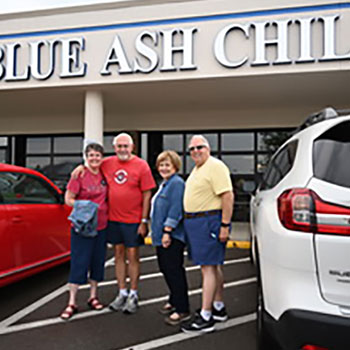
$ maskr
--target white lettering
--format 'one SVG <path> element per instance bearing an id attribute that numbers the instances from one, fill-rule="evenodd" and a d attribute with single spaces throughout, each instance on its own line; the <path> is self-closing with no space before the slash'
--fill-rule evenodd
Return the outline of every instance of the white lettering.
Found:
<path id="1" fill-rule="evenodd" d="M 5 74 L 5 68 L 3 64 L 2 63 L 5 56 L 5 51 L 3 47 L 1 45 L 0 48 L 0 79 L 2 79 Z"/>
<path id="2" fill-rule="evenodd" d="M 109 66 L 114 64 L 118 64 L 119 66 L 119 73 L 132 73 L 133 71 L 129 63 L 124 49 L 120 39 L 118 35 L 116 35 L 113 42 L 108 54 L 107 59 L 100 73 L 102 75 L 110 75 L 111 73 L 109 70 Z"/>
<path id="3" fill-rule="evenodd" d="M 311 25 L 315 20 L 315 18 L 311 17 L 309 18 L 298 19 L 294 22 L 300 24 L 300 55 L 297 61 L 295 62 L 300 63 L 313 62 L 316 60 L 312 57 L 311 50 Z"/>
<path id="4" fill-rule="evenodd" d="M 80 37 L 81 38 L 63 39 L 56 41 L 61 43 L 61 70 L 60 77 L 63 78 L 76 77 L 85 76 L 87 68 L 87 64 L 85 63 L 82 64 L 80 61 L 80 55 L 81 51 L 84 51 L 85 47 L 85 42 L 84 38 Z"/>
<path id="5" fill-rule="evenodd" d="M 277 58 L 272 64 L 287 64 L 292 62 L 288 55 L 288 25 L 292 21 L 289 19 L 286 20 L 280 20 L 271 22 L 267 21 L 254 23 L 252 25 L 256 28 L 255 39 L 255 60 L 250 64 L 253 66 L 264 65 L 268 65 L 269 63 L 265 57 L 265 52 L 266 46 L 271 45 L 277 45 Z M 266 28 L 270 25 L 277 25 L 277 37 L 273 39 L 266 39 Z"/>
<path id="6" fill-rule="evenodd" d="M 287 18 L 248 22 L 225 24 L 213 39 L 210 35 L 211 28 L 207 37 L 201 38 L 201 42 L 213 40 L 213 52 L 214 56 L 204 60 L 207 67 L 214 58 L 223 68 L 235 69 L 245 65 L 249 62 L 252 67 L 283 64 L 324 62 L 329 61 L 350 60 L 350 49 L 336 46 L 340 30 L 337 26 L 342 15 L 336 14 L 330 14 L 317 17 L 308 16 L 299 18 Z M 193 26 L 185 29 L 172 27 L 171 29 L 157 30 L 144 30 L 134 37 L 134 58 L 125 49 L 122 39 L 119 35 L 115 35 L 109 48 L 104 62 L 100 71 L 101 75 L 142 73 L 148 74 L 157 69 L 161 72 L 172 72 L 190 70 L 196 70 L 198 67 L 195 61 L 195 35 L 199 30 Z M 60 78 L 72 78 L 85 76 L 87 72 L 87 65 L 82 58 L 86 43 L 83 37 L 57 39 L 39 39 L 30 42 L 20 41 L 0 45 L 0 80 L 11 81 L 24 81 L 32 78 L 41 81 L 49 79 L 56 71 Z M 317 52 L 319 45 L 314 45 L 312 40 L 318 37 L 322 31 L 323 52 Z M 298 29 L 299 38 L 289 38 L 290 33 L 297 33 Z M 201 58 L 211 52 L 201 52 Z M 209 72 L 211 68 L 205 67 L 205 73 Z M 56 55 L 60 55 L 60 59 L 56 60 Z M 254 49 L 253 55 L 249 52 Z M 341 37 L 344 41 L 347 37 Z M 289 53 L 289 47 L 293 50 Z"/>
<path id="7" fill-rule="evenodd" d="M 56 41 L 54 40 L 49 41 L 41 40 L 42 41 L 32 42 L 29 43 L 30 50 L 30 54 L 31 60 L 30 58 L 31 76 L 38 80 L 45 80 L 49 78 L 54 72 L 55 66 L 54 68 L 55 56 L 55 47 Z M 48 47 L 49 63 L 48 68 L 46 73 L 41 73 L 42 53 L 42 47 L 47 47 Z"/>
<path id="8" fill-rule="evenodd" d="M 153 71 L 157 67 L 159 59 L 158 58 L 157 52 L 152 49 L 143 42 L 143 38 L 150 38 L 156 47 L 158 43 L 158 38 L 155 32 L 144 31 L 137 36 L 136 40 L 135 45 L 137 52 L 147 59 L 150 63 L 148 67 L 142 67 L 140 63 L 138 58 L 135 58 L 134 63 L 134 72 L 149 73 Z"/>
<path id="9" fill-rule="evenodd" d="M 6 72 L 5 81 L 15 81 L 28 80 L 29 78 L 29 73 L 30 69 L 27 65 L 22 74 L 23 75 L 17 74 L 18 49 L 22 48 L 20 43 L 12 43 L 10 44 L 5 45 L 6 49 Z"/>
<path id="10" fill-rule="evenodd" d="M 177 52 L 183 52 L 183 64 L 178 68 L 181 70 L 194 70 L 198 68 L 193 61 L 193 41 L 194 33 L 197 32 L 197 28 L 191 28 L 189 29 L 180 29 L 164 30 L 159 32 L 163 35 L 163 63 L 160 71 L 176 71 L 177 69 L 173 62 L 173 54 Z M 181 34 L 183 39 L 183 46 L 174 46 L 173 40 L 175 34 Z"/>
<path id="11" fill-rule="evenodd" d="M 336 55 L 336 47 L 335 43 L 336 31 L 335 26 L 336 22 L 340 17 L 340 15 L 332 15 L 328 16 L 323 16 L 318 19 L 324 23 L 323 29 L 324 40 L 323 45 L 324 43 L 324 53 L 323 57 L 318 60 L 320 61 L 328 61 L 341 60 L 350 59 L 350 53 L 342 55 Z"/>
<path id="12" fill-rule="evenodd" d="M 249 24 L 242 25 L 236 24 L 232 24 L 234 25 L 229 25 L 220 31 L 215 40 L 214 45 L 214 54 L 219 63 L 228 68 L 237 68 L 243 65 L 247 62 L 248 58 L 247 56 L 238 61 L 234 62 L 228 60 L 226 53 L 226 46 L 225 44 L 228 33 L 232 31 L 237 29 L 243 32 L 246 39 L 250 38 L 249 37 Z"/>

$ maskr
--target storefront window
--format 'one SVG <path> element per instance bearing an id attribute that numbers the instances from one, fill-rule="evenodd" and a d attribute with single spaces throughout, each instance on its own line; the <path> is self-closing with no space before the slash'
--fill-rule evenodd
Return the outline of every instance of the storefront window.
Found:
<path id="1" fill-rule="evenodd" d="M 0 163 L 4 163 L 8 162 L 8 158 L 7 160 L 8 154 L 9 138 L 7 137 L 0 137 Z"/>
<path id="2" fill-rule="evenodd" d="M 54 137 L 54 153 L 66 154 L 73 153 L 82 153 L 83 149 L 83 138 L 79 136 L 73 136 L 71 137 Z"/>
<path id="3" fill-rule="evenodd" d="M 113 143 L 114 136 L 112 135 L 110 136 L 104 136 L 103 141 L 104 151 L 106 154 L 109 153 L 115 153 Z"/>
<path id="4" fill-rule="evenodd" d="M 231 173 L 234 174 L 254 174 L 254 156 L 252 155 L 224 155 L 223 154 L 222 159 L 224 162 L 229 168 Z"/>
<path id="5" fill-rule="evenodd" d="M 272 154 L 291 136 L 291 132 L 283 131 L 274 132 L 259 132 L 257 137 L 258 143 L 258 151 L 266 151 Z"/>
<path id="6" fill-rule="evenodd" d="M 194 162 L 190 156 L 186 156 L 186 174 L 189 174 L 192 170 L 193 169 L 195 164 Z"/>
<path id="7" fill-rule="evenodd" d="M 254 149 L 254 133 L 250 132 L 246 132 L 248 133 L 223 133 L 222 136 L 222 151 L 253 151 Z"/>
<path id="8" fill-rule="evenodd" d="M 37 156 L 27 156 L 26 159 L 26 167 L 28 167 L 36 170 L 42 172 L 44 168 L 50 165 L 50 157 L 44 156 L 43 157 Z"/>
<path id="9" fill-rule="evenodd" d="M 6 163 L 7 159 L 6 154 L 6 149 L 0 149 L 0 163 Z"/>
<path id="10" fill-rule="evenodd" d="M 5 146 L 9 145 L 8 144 L 8 138 L 6 137 L 0 137 L 0 147 Z"/>
<path id="11" fill-rule="evenodd" d="M 167 134 L 163 136 L 163 149 L 166 150 L 173 150 L 177 152 L 182 153 L 183 151 L 183 135 L 181 134 Z"/>
<path id="12" fill-rule="evenodd" d="M 233 219 L 236 221 L 249 221 L 249 207 L 251 192 L 255 187 L 254 180 L 252 176 L 241 176 L 232 176 L 232 180 L 234 188 L 235 197 L 234 206 Z"/>
<path id="13" fill-rule="evenodd" d="M 181 166 L 178 172 L 178 174 L 183 175 L 184 173 L 184 165 L 182 161 L 181 162 Z"/>
<path id="14" fill-rule="evenodd" d="M 50 153 L 51 149 L 50 137 L 37 137 L 33 138 L 29 137 L 27 139 L 26 153 L 29 154 L 46 154 Z"/>
<path id="15" fill-rule="evenodd" d="M 189 175 L 195 165 L 188 151 L 188 147 L 191 137 L 195 134 L 203 134 L 208 140 L 211 146 L 211 154 L 223 160 L 230 169 L 231 176 L 235 184 L 236 201 L 234 218 L 240 221 L 246 221 L 249 217 L 249 204 L 251 188 L 257 185 L 257 180 L 264 172 L 267 164 L 272 154 L 291 134 L 285 130 L 271 131 L 215 131 L 203 133 L 199 130 L 187 132 L 142 132 L 139 138 L 137 133 L 133 134 L 135 141 L 139 140 L 140 156 L 154 166 L 156 157 L 163 149 L 170 149 L 178 152 L 184 163 L 179 172 L 185 178 Z M 82 163 L 83 135 L 63 136 L 54 135 L 45 137 L 27 137 L 26 148 L 26 166 L 40 170 L 57 184 L 60 188 L 64 189 L 69 179 L 70 173 L 75 166 Z M 11 145 L 8 137 L 0 137 L 0 161 L 5 161 L 12 151 L 8 149 Z M 105 135 L 103 141 L 106 155 L 115 154 L 112 142 L 115 135 Z M 155 168 L 152 168 L 155 177 L 161 181 Z"/>
<path id="16" fill-rule="evenodd" d="M 51 179 L 56 185 L 62 189 L 65 188 L 70 176 L 71 171 L 78 165 L 82 163 L 82 157 L 73 156 L 71 157 L 54 157 L 52 165 L 48 165 L 47 167 L 43 168 L 43 173 Z"/>

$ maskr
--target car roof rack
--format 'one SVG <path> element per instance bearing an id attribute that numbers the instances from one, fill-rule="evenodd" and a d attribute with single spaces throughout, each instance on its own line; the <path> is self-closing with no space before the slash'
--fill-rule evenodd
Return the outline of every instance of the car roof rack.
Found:
<path id="1" fill-rule="evenodd" d="M 322 121 L 348 115 L 350 114 L 350 109 L 342 110 L 337 110 L 332 107 L 327 107 L 322 110 L 313 114 L 312 114 L 296 129 L 295 133 L 296 133 L 310 126 Z"/>

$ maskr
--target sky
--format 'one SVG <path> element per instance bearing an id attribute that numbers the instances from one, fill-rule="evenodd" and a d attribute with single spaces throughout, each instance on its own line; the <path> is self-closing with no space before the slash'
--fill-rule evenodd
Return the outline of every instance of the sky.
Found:
<path id="1" fill-rule="evenodd" d="M 43 9 L 63 7 L 69 7 L 79 5 L 102 3 L 119 2 L 123 0 L 0 0 L 0 14 L 34 10 Z"/>

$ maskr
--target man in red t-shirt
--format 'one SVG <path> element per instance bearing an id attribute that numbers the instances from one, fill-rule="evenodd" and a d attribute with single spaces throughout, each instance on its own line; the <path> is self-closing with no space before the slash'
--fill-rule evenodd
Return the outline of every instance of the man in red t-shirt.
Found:
<path id="1" fill-rule="evenodd" d="M 107 236 L 107 241 L 114 245 L 115 259 L 115 272 L 119 287 L 119 292 L 114 301 L 110 303 L 109 307 L 115 311 L 121 310 L 126 313 L 134 313 L 138 305 L 138 297 L 137 290 L 140 271 L 139 256 L 139 246 L 144 244 L 144 238 L 148 232 L 148 220 L 150 208 L 151 191 L 156 185 L 147 162 L 132 154 L 134 147 L 133 141 L 130 134 L 122 133 L 114 138 L 113 143 L 115 149 L 116 155 L 105 159 L 101 165 L 101 169 L 106 179 L 108 187 L 109 220 Z M 126 282 L 126 254 L 129 262 L 128 267 L 128 274 L 130 278 L 130 292 L 128 293 Z"/>

